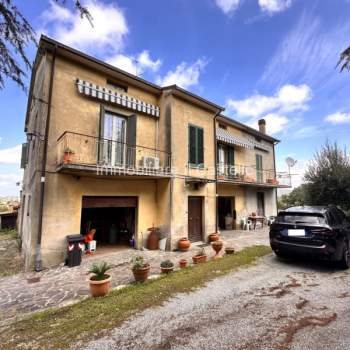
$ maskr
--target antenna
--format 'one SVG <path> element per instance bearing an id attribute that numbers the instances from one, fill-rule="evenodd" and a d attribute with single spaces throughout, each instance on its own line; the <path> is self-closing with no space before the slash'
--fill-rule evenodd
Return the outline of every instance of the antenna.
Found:
<path id="1" fill-rule="evenodd" d="M 297 160 L 296 160 L 291 157 L 287 157 L 285 160 L 288 167 L 288 172 L 290 180 L 291 182 L 291 173 L 290 169 L 295 166 L 295 165 L 297 162 Z"/>

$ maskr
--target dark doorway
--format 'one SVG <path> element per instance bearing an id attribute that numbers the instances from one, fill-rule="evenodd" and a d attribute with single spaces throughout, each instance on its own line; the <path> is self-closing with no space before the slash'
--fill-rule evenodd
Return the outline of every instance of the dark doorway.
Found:
<path id="1" fill-rule="evenodd" d="M 188 197 L 188 237 L 191 242 L 201 241 L 202 240 L 203 230 L 203 214 L 202 216 L 203 208 L 202 209 L 203 202 L 202 197 Z"/>
<path id="2" fill-rule="evenodd" d="M 218 200 L 218 223 L 219 229 L 224 230 L 226 229 L 225 218 L 226 216 L 230 215 L 233 217 L 233 221 L 235 221 L 235 209 L 234 211 L 235 205 L 235 198 L 233 197 L 219 197 Z"/>
<path id="3" fill-rule="evenodd" d="M 257 192 L 257 214 L 260 216 L 265 216 L 265 207 L 264 192 Z"/>
<path id="4" fill-rule="evenodd" d="M 83 202 L 81 220 L 81 234 L 84 235 L 91 229 L 97 229 L 94 238 L 97 242 L 97 252 L 101 245 L 123 245 L 128 246 L 130 240 L 135 233 L 136 229 L 136 219 L 137 197 L 83 197 Z"/>

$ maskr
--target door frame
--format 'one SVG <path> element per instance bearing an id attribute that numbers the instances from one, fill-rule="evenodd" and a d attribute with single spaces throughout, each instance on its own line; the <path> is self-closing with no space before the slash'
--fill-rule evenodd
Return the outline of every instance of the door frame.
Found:
<path id="1" fill-rule="evenodd" d="M 189 202 L 190 198 L 194 198 L 202 200 L 201 201 L 201 240 L 204 241 L 205 231 L 205 196 L 198 196 L 188 195 L 187 198 L 187 236 L 189 239 L 189 232 L 188 227 L 189 229 Z"/>
<path id="2" fill-rule="evenodd" d="M 230 199 L 231 205 L 230 203 L 231 208 L 231 212 L 232 216 L 233 216 L 235 210 L 236 204 L 236 199 L 234 195 L 230 196 L 220 196 L 219 194 L 218 199 L 217 211 L 218 219 L 218 225 L 220 228 L 220 221 L 219 204 L 220 198 L 229 199 Z M 235 220 L 236 220 L 236 218 L 232 218 Z M 223 229 L 222 227 L 221 229 Z"/>
<path id="3" fill-rule="evenodd" d="M 262 215 L 265 216 L 266 210 L 265 196 L 265 192 L 263 191 L 258 191 L 256 192 L 257 206 L 257 215 L 261 215 L 259 213 L 259 197 L 261 194 L 263 209 L 262 207 L 263 212 Z"/>

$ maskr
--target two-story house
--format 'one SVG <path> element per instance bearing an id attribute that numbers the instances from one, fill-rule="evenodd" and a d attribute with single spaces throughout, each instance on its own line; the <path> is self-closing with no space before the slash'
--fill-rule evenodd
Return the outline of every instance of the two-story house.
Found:
<path id="1" fill-rule="evenodd" d="M 187 236 L 193 241 L 205 240 L 208 235 L 224 225 L 223 220 L 228 213 L 238 220 L 250 212 L 258 212 L 263 215 L 276 214 L 276 188 L 281 185 L 275 170 L 274 147 L 277 140 L 265 134 L 263 123 L 259 132 L 222 115 L 224 108 L 176 86 L 161 87 L 139 78 L 44 36 L 40 40 L 32 74 L 25 126 L 28 141 L 24 145 L 22 153 L 22 165 L 24 169 L 20 229 L 27 268 L 53 265 L 64 261 L 67 247 L 66 235 L 84 233 L 96 228 L 95 238 L 100 246 L 107 245 L 120 249 L 134 239 L 139 249 L 147 240 L 148 228 L 155 226 L 168 237 L 168 249 L 176 249 L 179 238 Z"/>

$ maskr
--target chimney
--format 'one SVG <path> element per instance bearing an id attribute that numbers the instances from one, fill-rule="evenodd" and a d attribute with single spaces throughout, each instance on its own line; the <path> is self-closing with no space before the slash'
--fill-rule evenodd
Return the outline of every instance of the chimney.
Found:
<path id="1" fill-rule="evenodd" d="M 265 119 L 261 119 L 258 121 L 259 129 L 259 130 L 262 134 L 266 134 L 266 123 Z"/>

